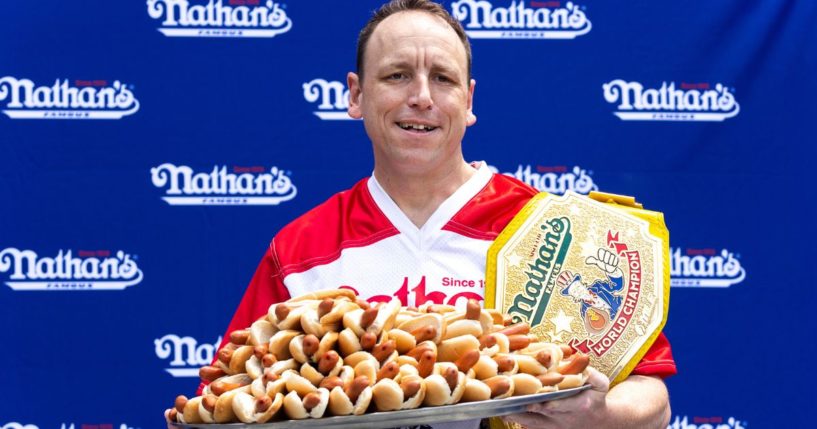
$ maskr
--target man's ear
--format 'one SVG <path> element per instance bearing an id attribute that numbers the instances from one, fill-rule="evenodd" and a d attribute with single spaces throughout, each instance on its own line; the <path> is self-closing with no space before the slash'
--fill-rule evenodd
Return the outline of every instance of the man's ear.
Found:
<path id="1" fill-rule="evenodd" d="M 473 111 L 473 101 L 475 85 L 476 83 L 474 79 L 471 79 L 469 85 L 468 94 L 468 98 L 466 115 L 466 125 L 469 126 L 473 125 L 477 119 Z"/>
<path id="2" fill-rule="evenodd" d="M 355 119 L 362 119 L 362 113 L 360 103 L 362 95 L 360 78 L 355 72 L 349 72 L 347 75 L 347 84 L 349 91 L 349 101 L 348 112 L 349 116 Z"/>

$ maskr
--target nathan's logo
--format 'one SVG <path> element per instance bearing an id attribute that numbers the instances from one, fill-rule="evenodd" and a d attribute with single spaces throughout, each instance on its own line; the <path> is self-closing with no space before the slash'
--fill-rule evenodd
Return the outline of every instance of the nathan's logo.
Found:
<path id="1" fill-rule="evenodd" d="M 476 39 L 571 39 L 588 33 L 593 28 L 582 7 L 568 1 L 563 7 L 561 1 L 531 1 L 529 8 L 523 0 L 511 1 L 508 7 L 496 7 L 488 0 L 460 0 L 451 3 L 452 15 L 461 21 L 469 37 Z"/>
<path id="2" fill-rule="evenodd" d="M 317 109 L 314 114 L 323 120 L 352 120 L 347 111 L 349 104 L 349 91 L 344 83 L 337 81 L 328 81 L 318 78 L 303 84 L 303 91 L 304 97 L 308 102 L 313 103 L 319 102 Z"/>
<path id="3" fill-rule="evenodd" d="M 677 416 L 668 424 L 667 429 L 745 429 L 750 425 L 745 421 L 741 421 L 733 417 L 723 418 L 725 417 L 692 417 L 691 419 L 687 416 Z"/>
<path id="4" fill-rule="evenodd" d="M 33 81 L 7 76 L 0 78 L 0 102 L 6 101 L 6 108 L 1 111 L 9 117 L 15 119 L 120 119 L 139 110 L 139 102 L 132 93 L 132 86 L 125 85 L 118 80 L 109 85 L 107 81 L 101 80 L 88 81 L 77 80 L 72 83 L 67 79 L 57 79 L 52 86 L 37 86 Z"/>
<path id="5" fill-rule="evenodd" d="M 718 252 L 713 248 L 701 249 L 686 249 L 684 253 L 680 248 L 672 248 L 671 253 L 671 287 L 715 287 L 724 288 L 741 282 L 745 279 L 746 273 L 739 260 L 739 256 L 725 249 Z"/>
<path id="6" fill-rule="evenodd" d="M 581 194 L 587 195 L 589 192 L 598 190 L 598 186 L 594 183 L 589 171 L 576 166 L 569 170 L 566 166 L 538 166 L 534 167 L 530 165 L 523 166 L 519 164 L 517 169 L 513 172 L 504 172 L 503 174 L 515 178 L 532 187 L 540 191 L 561 195 L 568 191 L 572 191 Z M 498 172 L 497 168 L 489 166 L 492 171 Z"/>
<path id="7" fill-rule="evenodd" d="M 535 327 L 540 324 L 553 292 L 556 279 L 563 264 L 572 240 L 571 225 L 570 221 L 566 216 L 549 220 L 540 226 L 540 231 L 536 240 L 539 245 L 538 250 L 534 250 L 536 258 L 524 271 L 528 278 L 523 293 L 519 294 L 514 297 L 513 305 L 507 310 L 515 323 L 526 322 Z"/>
<path id="8" fill-rule="evenodd" d="M 171 359 L 169 363 L 170 367 L 164 369 L 174 377 L 199 377 L 199 367 L 208 365 L 212 362 L 219 344 L 221 343 L 222 338 L 218 337 L 214 343 L 209 343 L 199 344 L 197 340 L 188 336 L 180 337 L 174 334 L 168 334 L 160 338 L 154 340 L 155 353 L 158 358 L 164 360 Z"/>
<path id="9" fill-rule="evenodd" d="M 285 6 L 270 0 L 210 0 L 206 3 L 201 0 L 147 0 L 148 15 L 154 19 L 162 19 L 162 27 L 157 30 L 169 37 L 225 37 L 270 38 L 289 31 L 292 27 L 292 22 L 285 12 Z"/>
<path id="10" fill-rule="evenodd" d="M 21 250 L 14 248 L 6 248 L 0 252 L 0 273 L 10 273 L 6 285 L 15 290 L 38 291 L 73 290 L 121 290 L 140 283 L 144 275 L 135 262 L 136 257 L 122 251 L 112 252 L 106 250 L 98 251 L 79 251 L 76 258 L 71 250 L 60 250 L 55 257 L 40 257 L 33 250 Z"/>
<path id="11" fill-rule="evenodd" d="M 617 79 L 603 85 L 604 97 L 607 102 L 619 104 L 614 114 L 623 120 L 658 121 L 721 121 L 735 116 L 740 112 L 740 107 L 735 98 L 732 90 L 719 83 L 711 87 L 708 83 L 694 84 L 682 83 L 678 86 L 673 82 L 663 82 L 660 88 L 645 89 L 641 83 Z"/>
<path id="12" fill-rule="evenodd" d="M 151 169 L 151 179 L 154 186 L 161 188 L 167 187 L 163 198 L 169 205 L 275 205 L 293 199 L 297 194 L 297 190 L 286 172 L 276 167 L 272 167 L 268 171 L 263 167 L 241 167 L 235 166 L 228 170 L 227 166 L 216 166 L 209 172 L 196 172 L 190 167 L 166 163 Z"/>

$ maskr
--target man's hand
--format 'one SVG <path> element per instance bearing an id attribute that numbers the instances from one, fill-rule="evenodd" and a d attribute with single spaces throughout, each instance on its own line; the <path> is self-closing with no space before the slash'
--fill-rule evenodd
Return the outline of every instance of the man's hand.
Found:
<path id="1" fill-rule="evenodd" d="M 612 252 L 603 248 L 598 248 L 597 257 L 589 256 L 586 260 L 586 264 L 596 266 L 603 271 L 609 274 L 612 274 L 618 270 L 619 257 Z"/>
<path id="2" fill-rule="evenodd" d="M 605 428 L 666 428 L 670 417 L 670 412 L 666 388 L 662 380 L 656 377 L 631 376 L 610 390 L 608 378 L 591 367 L 588 381 L 593 387 L 575 396 L 564 399 L 529 405 L 526 413 L 507 416 L 503 420 L 518 423 L 529 429 Z"/>

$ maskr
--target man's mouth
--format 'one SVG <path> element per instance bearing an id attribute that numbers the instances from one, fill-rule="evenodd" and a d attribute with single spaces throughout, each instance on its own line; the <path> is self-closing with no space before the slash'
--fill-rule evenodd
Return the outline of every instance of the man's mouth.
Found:
<path id="1" fill-rule="evenodd" d="M 421 132 L 429 132 L 437 129 L 437 127 L 428 125 L 420 124 L 405 122 L 398 122 L 397 125 L 403 129 L 412 131 Z"/>

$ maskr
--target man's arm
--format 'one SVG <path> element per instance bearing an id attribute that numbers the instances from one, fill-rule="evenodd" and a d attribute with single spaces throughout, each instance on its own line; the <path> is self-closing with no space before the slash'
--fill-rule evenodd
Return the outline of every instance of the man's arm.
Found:
<path id="1" fill-rule="evenodd" d="M 530 429 L 559 428 L 583 428 L 587 427 L 612 429 L 627 428 L 663 429 L 667 427 L 671 416 L 667 390 L 663 381 L 659 377 L 632 375 L 610 390 L 608 378 L 591 367 L 589 382 L 593 388 L 570 398 L 530 405 L 527 413 L 508 416 L 506 420 L 517 422 Z"/>

